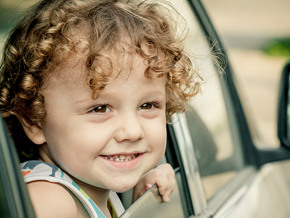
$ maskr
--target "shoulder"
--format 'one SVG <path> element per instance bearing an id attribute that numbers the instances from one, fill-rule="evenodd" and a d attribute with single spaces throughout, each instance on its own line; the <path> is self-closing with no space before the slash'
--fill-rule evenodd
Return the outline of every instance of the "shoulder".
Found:
<path id="1" fill-rule="evenodd" d="M 52 183 L 45 181 L 34 181 L 36 182 L 31 182 L 27 184 L 28 191 L 35 211 L 37 217 L 40 218 L 60 217 L 64 218 L 69 217 L 69 218 L 80 217 L 86 217 L 86 212 L 84 208 L 76 197 L 72 195 L 62 186 L 56 183 Z"/>

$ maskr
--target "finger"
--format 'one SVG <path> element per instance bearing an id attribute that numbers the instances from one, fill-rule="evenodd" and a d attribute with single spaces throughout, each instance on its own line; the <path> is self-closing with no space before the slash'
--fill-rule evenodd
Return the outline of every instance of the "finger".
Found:
<path id="1" fill-rule="evenodd" d="M 142 188 L 144 189 L 140 190 L 138 198 L 139 197 L 140 197 L 148 190 L 146 188 Z"/>
<path id="2" fill-rule="evenodd" d="M 144 185 L 143 188 L 139 188 L 135 187 L 133 192 L 133 196 L 132 200 L 134 200 L 131 202 L 135 202 L 141 195 L 145 193 L 145 190 L 146 192 Z"/>
<path id="3" fill-rule="evenodd" d="M 163 196 L 166 192 L 167 191 L 167 187 L 165 186 L 161 186 L 163 187 L 159 187 L 159 194 Z"/>
<path id="4" fill-rule="evenodd" d="M 161 187 L 159 190 L 159 191 L 162 196 L 162 198 L 164 202 L 168 202 L 170 201 L 170 197 L 173 191 L 174 191 L 175 185 L 176 184 L 175 180 L 172 180 L 168 185 L 167 187 Z"/>
<path id="5" fill-rule="evenodd" d="M 146 184 L 145 187 L 145 191 L 149 190 L 152 186 L 151 184 Z"/>
<path id="6" fill-rule="evenodd" d="M 159 196 L 160 194 L 158 189 L 156 185 L 155 187 L 154 187 L 150 190 L 155 196 Z"/>
<path id="7" fill-rule="evenodd" d="M 159 192 L 158 188 L 157 187 L 156 185 L 155 187 L 153 187 L 150 191 L 152 192 L 156 199 L 158 203 L 163 203 L 163 199 Z"/>
<path id="8" fill-rule="evenodd" d="M 163 201 L 167 203 L 170 201 L 171 191 L 165 191 L 167 192 L 163 195 L 162 196 Z"/>
<path id="9" fill-rule="evenodd" d="M 169 190 L 172 185 L 170 181 L 166 178 L 161 178 L 157 180 L 156 183 L 158 187 L 160 195 L 164 195 L 167 190 L 168 188 Z"/>

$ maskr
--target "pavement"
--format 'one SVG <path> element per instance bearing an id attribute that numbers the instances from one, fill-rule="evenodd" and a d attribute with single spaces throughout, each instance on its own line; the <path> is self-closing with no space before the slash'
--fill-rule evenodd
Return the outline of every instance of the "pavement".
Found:
<path id="1" fill-rule="evenodd" d="M 288 23 L 290 19 L 290 0 L 238 0 L 202 0 L 211 18 L 227 49 L 230 61 L 241 87 L 243 93 L 247 100 L 247 105 L 250 105 L 253 117 L 257 125 L 258 130 L 264 139 L 268 147 L 275 147 L 279 146 L 279 141 L 277 137 L 277 99 L 280 76 L 284 65 L 288 58 L 282 57 L 272 57 L 265 54 L 260 49 L 271 40 L 275 38 L 290 37 L 290 26 Z"/>

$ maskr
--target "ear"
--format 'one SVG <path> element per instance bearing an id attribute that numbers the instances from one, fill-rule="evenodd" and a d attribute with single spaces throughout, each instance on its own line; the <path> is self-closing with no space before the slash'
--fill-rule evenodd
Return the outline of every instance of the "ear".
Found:
<path id="1" fill-rule="evenodd" d="M 46 142 L 46 139 L 43 131 L 42 128 L 35 125 L 31 125 L 26 122 L 27 121 L 22 118 L 21 117 L 21 122 L 20 122 L 28 138 L 35 144 L 41 145 L 42 144 Z"/>

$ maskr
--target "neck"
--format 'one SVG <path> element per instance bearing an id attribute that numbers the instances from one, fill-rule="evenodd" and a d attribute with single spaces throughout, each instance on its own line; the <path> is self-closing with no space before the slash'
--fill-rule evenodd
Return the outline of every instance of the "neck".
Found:
<path id="1" fill-rule="evenodd" d="M 107 208 L 107 204 L 109 196 L 110 190 L 106 189 L 104 189 L 87 184 L 80 181 L 74 178 L 73 179 L 80 187 L 84 192 L 88 194 L 91 199 L 100 207 L 102 206 Z"/>
<path id="2" fill-rule="evenodd" d="M 111 217 L 111 215 L 108 208 L 108 201 L 110 190 L 106 189 L 104 189 L 87 184 L 82 182 L 77 179 L 72 177 L 73 179 L 79 186 L 94 202 L 98 207 L 104 214 L 107 217 Z"/>

